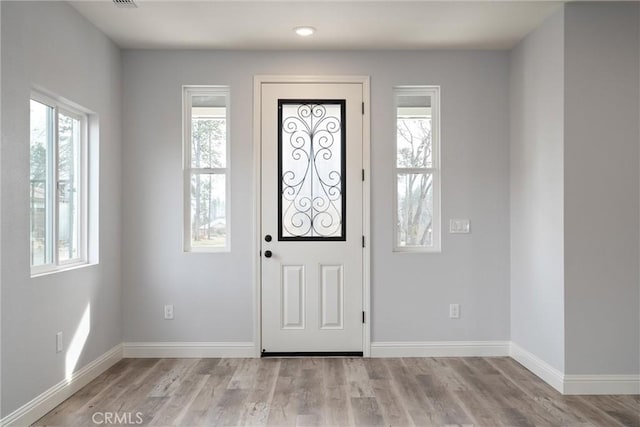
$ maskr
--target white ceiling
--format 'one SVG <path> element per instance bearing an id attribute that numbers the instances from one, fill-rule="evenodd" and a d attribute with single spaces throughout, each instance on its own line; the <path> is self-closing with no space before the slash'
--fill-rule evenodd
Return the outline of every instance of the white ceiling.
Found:
<path id="1" fill-rule="evenodd" d="M 74 7 L 122 48 L 183 49 L 274 49 L 283 50 L 332 49 L 507 49 L 512 47 L 559 6 L 562 1 L 383 1 L 310 1 L 306 0 L 282 1 L 263 0 L 259 1 L 228 0 L 200 1 L 175 0 L 171 1 L 137 0 L 138 8 L 118 8 L 109 0 L 95 1 L 69 1 Z M 316 34 L 306 39 L 293 34 L 293 27 L 307 25 L 317 28 Z"/>

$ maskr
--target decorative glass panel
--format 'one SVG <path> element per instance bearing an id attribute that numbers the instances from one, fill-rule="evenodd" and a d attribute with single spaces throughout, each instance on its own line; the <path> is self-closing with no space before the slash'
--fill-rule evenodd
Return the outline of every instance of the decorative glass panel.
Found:
<path id="1" fill-rule="evenodd" d="M 397 178 L 397 210 L 398 208 L 397 241 L 400 246 L 424 246 L 429 247 L 433 246 L 433 217 L 434 213 L 433 194 L 433 174 L 429 173 L 400 173 Z"/>
<path id="2" fill-rule="evenodd" d="M 279 100 L 278 169 L 279 183 L 279 240 L 346 240 L 346 231 L 343 219 L 346 214 L 345 174 L 346 168 L 345 100 Z"/>

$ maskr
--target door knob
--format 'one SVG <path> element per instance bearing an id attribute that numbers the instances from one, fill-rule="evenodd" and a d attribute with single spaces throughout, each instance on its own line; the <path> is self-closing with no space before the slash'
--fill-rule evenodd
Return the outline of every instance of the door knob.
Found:
<path id="1" fill-rule="evenodd" d="M 272 236 L 268 234 L 266 236 L 265 234 L 264 240 L 267 242 L 271 242 L 272 238 Z"/>
<path id="2" fill-rule="evenodd" d="M 264 256 L 267 258 L 271 258 L 272 256 L 272 252 L 270 250 L 266 250 L 264 253 Z"/>

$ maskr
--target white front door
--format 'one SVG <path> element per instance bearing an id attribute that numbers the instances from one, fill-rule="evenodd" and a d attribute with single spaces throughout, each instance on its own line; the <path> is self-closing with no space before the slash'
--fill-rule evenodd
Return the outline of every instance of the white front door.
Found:
<path id="1" fill-rule="evenodd" d="M 363 352 L 363 184 L 362 180 L 363 116 L 363 84 L 342 84 L 262 83 L 261 88 L 261 253 L 262 353 Z"/>

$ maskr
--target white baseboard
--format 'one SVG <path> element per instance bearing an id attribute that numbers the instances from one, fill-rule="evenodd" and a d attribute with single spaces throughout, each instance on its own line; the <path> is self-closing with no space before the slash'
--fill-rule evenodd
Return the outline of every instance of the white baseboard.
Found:
<path id="1" fill-rule="evenodd" d="M 488 357 L 509 356 L 509 341 L 441 341 L 415 342 L 371 342 L 371 357 Z"/>
<path id="2" fill-rule="evenodd" d="M 533 354 L 512 342 L 510 356 L 561 393 L 565 395 L 597 395 L 601 394 L 612 395 L 617 395 L 640 394 L 640 375 L 566 375 Z"/>
<path id="3" fill-rule="evenodd" d="M 564 375 L 564 394 L 569 395 L 636 395 L 640 394 L 640 375 Z"/>
<path id="4" fill-rule="evenodd" d="M 125 342 L 123 345 L 125 358 L 218 358 L 222 357 L 237 358 L 250 358 L 255 357 L 255 348 L 253 342 Z"/>
<path id="5" fill-rule="evenodd" d="M 89 363 L 77 371 L 73 373 L 69 381 L 63 380 L 0 420 L 0 426 L 28 426 L 35 422 L 80 389 L 96 378 L 109 368 L 122 359 L 122 344 L 118 344 L 108 351 L 93 361 Z"/>
<path id="6" fill-rule="evenodd" d="M 564 374 L 532 353 L 524 349 L 511 341 L 510 352 L 510 357 L 518 362 L 561 393 L 564 393 Z"/>

